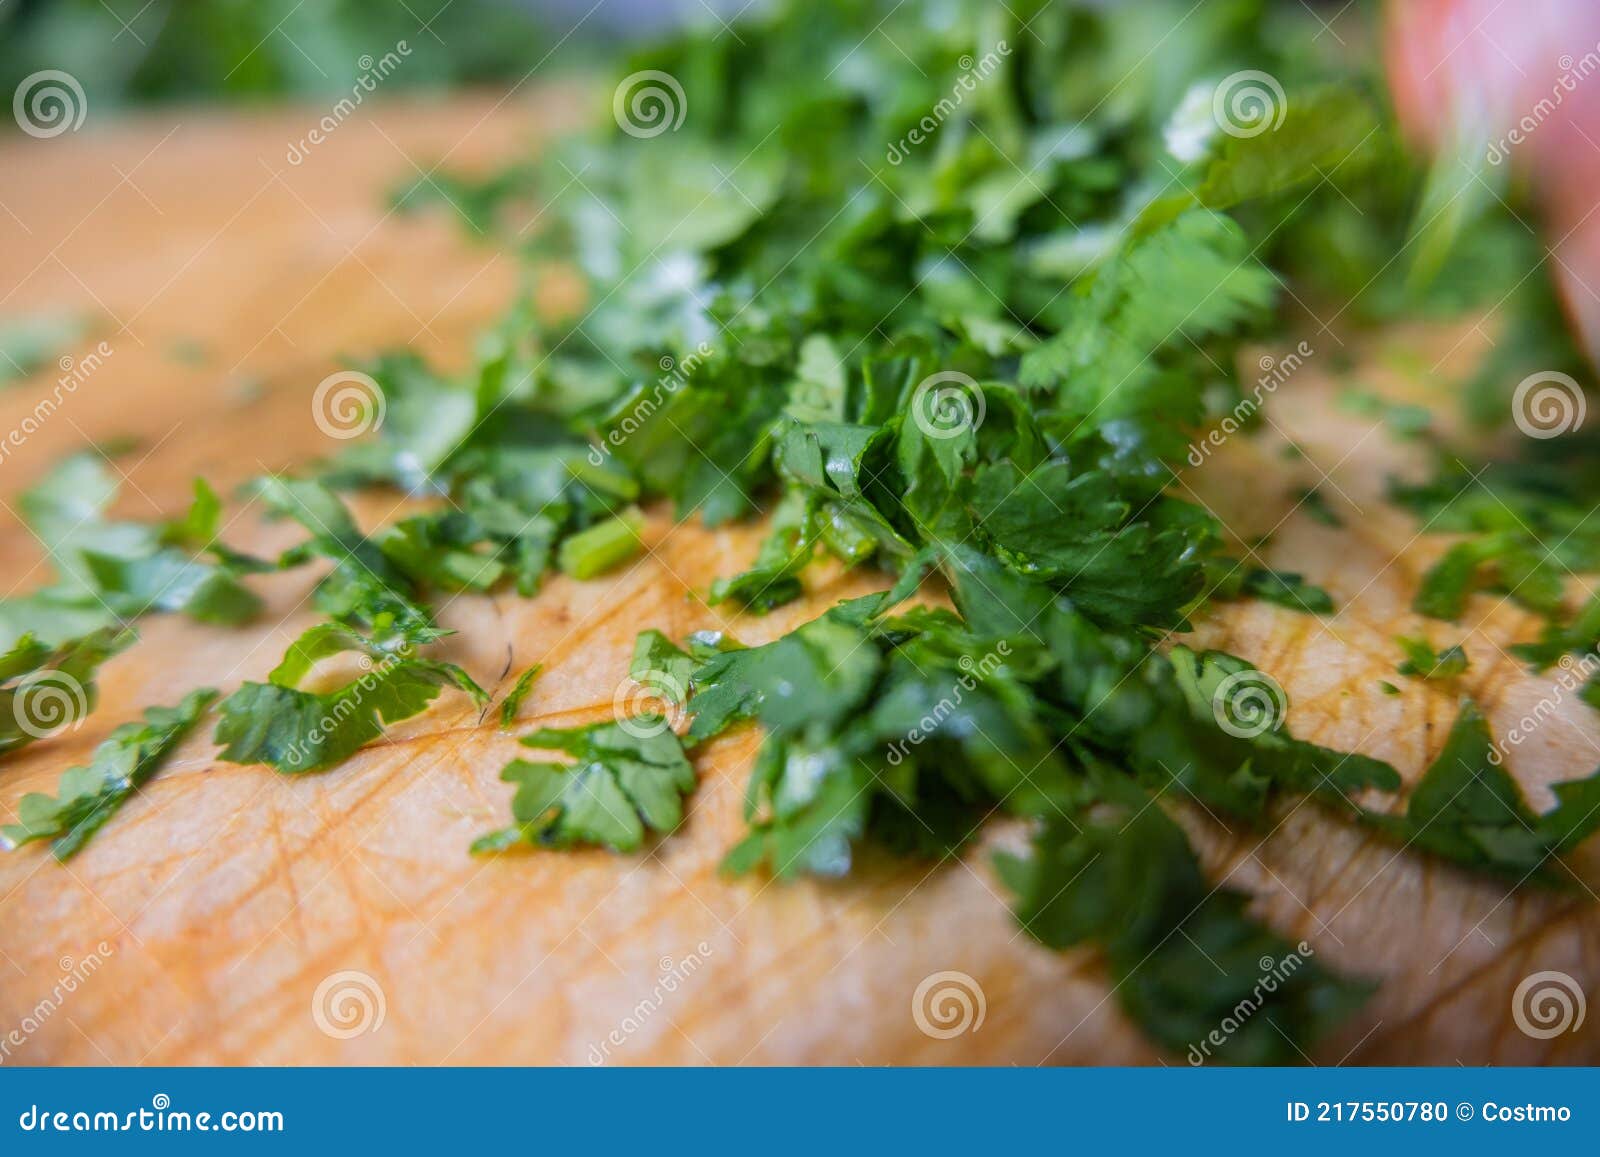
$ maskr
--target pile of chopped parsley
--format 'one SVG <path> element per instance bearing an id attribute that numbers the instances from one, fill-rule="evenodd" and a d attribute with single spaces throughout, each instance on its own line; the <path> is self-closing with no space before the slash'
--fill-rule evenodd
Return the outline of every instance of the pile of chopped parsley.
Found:
<path id="1" fill-rule="evenodd" d="M 763 647 L 714 633 L 639 636 L 631 673 L 661 709 L 522 740 L 570 761 L 513 761 L 511 824 L 478 839 L 473 851 L 602 846 L 626 853 L 681 824 L 699 747 L 734 726 L 763 731 L 745 800 L 749 832 L 726 856 L 728 873 L 846 875 L 865 846 L 935 861 L 961 854 L 994 816 L 1026 821 L 1032 848 L 998 862 L 1023 927 L 1045 945 L 1099 947 L 1124 1010 L 1157 1044 L 1180 1051 L 1215 1027 L 1289 946 L 1249 913 L 1247 896 L 1211 884 L 1165 802 L 1189 798 L 1232 825 L 1265 825 L 1276 802 L 1302 796 L 1407 848 L 1515 882 L 1563 883 L 1559 857 L 1600 826 L 1600 776 L 1556 785 L 1557 808 L 1537 816 L 1501 766 L 1484 718 L 1466 701 L 1444 750 L 1403 804 L 1369 805 L 1402 784 L 1389 764 L 1293 739 L 1270 677 L 1235 656 L 1163 644 L 1212 599 L 1259 598 L 1318 615 L 1333 602 L 1299 576 L 1243 564 L 1216 519 L 1172 488 L 1193 439 L 1236 409 L 1240 344 L 1285 338 L 1311 323 L 1303 303 L 1330 303 L 1354 325 L 1479 310 L 1540 258 L 1520 221 L 1492 197 L 1424 217 L 1441 184 L 1398 144 L 1376 81 L 1297 14 L 1259 4 L 871 4 L 795 0 L 723 33 L 689 32 L 640 52 L 616 74 L 667 73 L 685 114 L 672 131 L 638 134 L 613 125 L 483 181 L 457 178 L 400 194 L 409 208 L 431 193 L 481 227 L 522 235 L 521 205 L 540 206 L 525 246 L 533 284 L 460 379 L 399 353 L 363 367 L 383 388 L 387 417 L 376 435 L 305 478 L 262 478 L 251 493 L 308 537 L 277 559 L 253 559 L 218 542 L 218 497 L 202 483 L 186 516 L 162 527 L 106 519 L 114 488 L 93 457 L 73 458 L 24 501 L 30 527 L 64 566 L 55 586 L 0 605 L 6 696 L 60 670 L 82 681 L 129 638 L 118 629 L 146 612 L 178 612 L 221 630 L 258 613 L 249 575 L 318 562 L 321 623 L 297 640 L 265 683 L 249 682 L 216 705 L 219 758 L 301 774 L 331 767 L 446 692 L 489 702 L 469 673 L 422 653 L 443 636 L 432 602 L 460 591 L 535 594 L 552 568 L 587 579 L 640 553 L 641 503 L 664 501 L 708 526 L 765 516 L 771 531 L 748 570 L 719 578 L 706 597 L 759 614 L 798 598 L 818 557 L 883 573 L 884 592 L 848 601 Z M 1589 519 L 1600 478 L 1537 461 L 1498 464 L 1481 489 L 1456 485 L 1469 467 L 1441 445 L 1439 477 L 1395 498 L 1461 540 L 1423 585 L 1418 610 L 1456 619 L 1471 589 L 1501 589 L 1550 619 L 1523 657 L 1540 666 L 1600 642 L 1600 613 L 1563 613 L 1559 574 L 1600 568 L 1600 535 Z M 5 837 L 74 853 L 209 707 L 210 691 L 117 729 L 53 797 L 29 795 Z M 1313 963 L 1294 972 L 1216 1055 L 1227 1062 L 1292 1063 L 1362 1003 L 1371 984 Z M 1517 366 L 1575 365 L 1541 274 L 1511 304 L 1540 320 L 1500 347 L 1468 394 L 1478 418 L 1502 416 Z M 448 500 L 371 534 L 361 532 L 340 491 L 377 485 Z M 581 316 L 549 317 L 530 306 L 538 278 L 558 265 L 580 271 L 589 293 Z M 1244 70 L 1270 74 L 1284 94 L 1224 125 L 1219 87 Z M 1451 678 L 1465 656 L 1407 639 L 1408 675 Z M 363 674 L 327 692 L 301 687 L 317 663 L 354 654 Z M 499 716 L 509 728 L 538 668 L 518 679 Z M 918 590 L 948 593 L 950 608 L 906 602 Z"/>

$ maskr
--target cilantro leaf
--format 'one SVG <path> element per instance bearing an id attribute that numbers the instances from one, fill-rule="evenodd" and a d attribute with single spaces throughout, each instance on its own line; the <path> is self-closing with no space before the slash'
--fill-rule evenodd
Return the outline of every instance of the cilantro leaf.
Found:
<path id="1" fill-rule="evenodd" d="M 56 798 L 30 792 L 20 800 L 18 823 L 0 826 L 0 842 L 9 850 L 35 840 L 50 839 L 56 860 L 64 860 L 75 854 L 156 771 L 174 746 L 189 732 L 217 696 L 213 689 L 191 691 L 176 707 L 152 707 L 145 710 L 143 722 L 122 724 L 96 747 L 89 765 L 70 768 L 62 774 Z"/>
<path id="2" fill-rule="evenodd" d="M 227 762 L 268 764 L 286 775 L 318 771 L 338 763 L 381 735 L 385 727 L 420 713 L 448 686 L 465 692 L 482 707 L 488 697 L 464 671 L 454 664 L 415 657 L 411 645 L 374 642 L 332 623 L 310 629 L 295 642 L 267 683 L 247 682 L 222 702 L 214 740 L 225 747 L 218 757 Z M 297 687 L 317 660 L 348 650 L 361 653 L 367 669 L 359 676 L 325 693 L 310 692 Z"/>
<path id="3" fill-rule="evenodd" d="M 215 516 L 207 510 L 215 496 L 197 494 L 196 506 L 184 520 L 162 527 L 106 519 L 106 513 L 120 489 L 98 452 L 85 452 L 67 458 L 19 500 L 25 522 L 54 560 L 60 572 L 54 584 L 28 597 L 0 601 L 0 622 L 8 621 L 21 631 L 57 641 L 99 626 L 120 625 L 150 611 L 177 611 L 204 622 L 231 626 L 248 621 L 260 610 L 260 598 L 241 584 L 239 558 L 215 542 Z M 190 550 L 208 550 L 219 555 L 219 562 L 201 561 Z M 192 540 L 195 530 L 211 529 L 204 543 Z"/>
<path id="4" fill-rule="evenodd" d="M 14 751 L 82 719 L 92 712 L 97 702 L 96 671 L 100 665 L 132 644 L 136 638 L 135 632 L 104 628 L 52 648 L 27 634 L 0 658 L 0 755 Z"/>
<path id="5" fill-rule="evenodd" d="M 548 847 L 601 845 L 620 852 L 635 851 L 642 843 L 646 830 L 666 834 L 675 829 L 682 820 L 682 798 L 694 789 L 697 779 L 678 739 L 662 716 L 645 714 L 621 722 L 603 722 L 572 729 L 542 729 L 522 739 L 524 746 L 561 751 L 574 758 L 570 766 L 518 759 L 507 765 L 500 778 L 519 785 L 512 806 L 514 825 L 478 838 L 471 847 L 475 853 L 503 851 L 521 844 Z"/>
<path id="6" fill-rule="evenodd" d="M 1310 945 L 1289 943 L 1247 915 L 1247 895 L 1209 885 L 1181 828 L 1141 791 L 1103 776 L 1080 808 L 1043 825 L 1035 834 L 1031 857 L 1001 856 L 996 862 L 1002 878 L 1016 896 L 1016 914 L 1024 929 L 1049 947 L 1064 948 L 1088 942 L 1103 947 L 1118 1003 L 1150 1038 L 1197 1065 L 1210 1058 L 1229 1064 L 1298 1064 L 1312 1047 L 1365 1001 L 1374 986 L 1330 972 L 1314 959 Z M 1215 1031 L 1227 1022 L 1238 1026 L 1224 1036 Z"/>
<path id="7" fill-rule="evenodd" d="M 1468 658 L 1459 643 L 1437 651 L 1427 639 L 1418 637 L 1398 636 L 1396 640 L 1406 655 L 1406 659 L 1396 667 L 1398 673 L 1428 680 L 1447 680 L 1459 677 L 1468 668 Z"/>
<path id="8" fill-rule="evenodd" d="M 510 728 L 513 724 L 522 703 L 532 689 L 534 682 L 543 669 L 543 665 L 537 663 L 524 670 L 502 701 L 500 713 L 501 728 Z"/>
<path id="9" fill-rule="evenodd" d="M 1364 819 L 1375 828 L 1406 844 L 1459 864 L 1520 882 L 1531 880 L 1553 886 L 1569 885 L 1573 879 L 1553 859 L 1571 850 L 1600 827 L 1600 770 L 1586 778 L 1551 785 L 1559 805 L 1545 814 L 1533 813 L 1514 780 L 1504 768 L 1487 724 L 1474 703 L 1465 700 L 1445 744 L 1412 793 L 1403 814 L 1364 813 Z"/>

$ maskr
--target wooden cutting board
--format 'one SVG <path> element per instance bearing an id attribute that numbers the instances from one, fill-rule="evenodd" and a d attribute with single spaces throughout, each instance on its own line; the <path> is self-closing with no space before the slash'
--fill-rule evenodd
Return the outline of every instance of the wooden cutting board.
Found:
<path id="1" fill-rule="evenodd" d="M 740 795 L 757 736 L 748 730 L 716 742 L 696 761 L 702 782 L 680 831 L 640 856 L 587 852 L 470 858 L 469 841 L 507 818 L 510 789 L 496 779 L 516 740 L 453 695 L 341 767 L 303 779 L 218 762 L 202 733 L 67 866 L 35 846 L 0 858 L 0 1060 L 12 1063 L 1154 1063 L 1162 1059 L 1122 1017 L 1093 952 L 1050 953 L 1017 933 L 988 856 L 1020 833 L 999 825 L 959 864 L 938 869 L 868 858 L 847 882 L 783 884 L 720 879 L 717 862 L 741 834 Z M 224 487 L 337 450 L 312 421 L 311 390 L 345 355 L 408 344 L 452 366 L 467 362 L 472 334 L 499 313 L 516 281 L 513 260 L 469 242 L 440 214 L 409 218 L 386 212 L 385 191 L 446 159 L 451 167 L 485 166 L 576 122 L 583 103 L 551 91 L 365 109 L 295 166 L 286 157 L 324 109 L 217 116 L 182 109 L 118 123 L 93 115 L 80 133 L 0 145 L 0 316 L 62 307 L 94 312 L 103 337 L 114 352 L 0 467 L 4 591 L 19 594 L 49 579 L 48 566 L 15 517 L 15 497 L 62 454 L 93 441 L 133 434 L 142 445 L 116 462 L 129 478 L 117 513 L 148 518 L 180 511 L 196 473 Z M 1184 483 L 1242 534 L 1274 531 L 1264 557 L 1327 587 L 1341 611 L 1325 621 L 1253 603 L 1221 608 L 1195 635 L 1263 664 L 1289 691 L 1295 735 L 1389 759 L 1413 779 L 1439 747 L 1456 708 L 1452 691 L 1395 677 L 1397 632 L 1465 639 L 1472 666 L 1462 683 L 1502 730 L 1551 692 L 1500 649 L 1534 630 L 1525 613 L 1482 597 L 1456 633 L 1407 613 L 1418 573 L 1443 547 L 1378 497 L 1408 452 L 1370 421 L 1335 408 L 1323 370 L 1339 342 L 1323 331 L 1313 356 L 1277 394 L 1263 439 L 1235 438 Z M 1518 894 L 1401 852 L 1303 805 L 1284 809 L 1268 832 L 1230 832 L 1201 814 L 1184 813 L 1214 877 L 1255 894 L 1259 914 L 1328 963 L 1383 979 L 1371 1005 L 1314 1059 L 1319 1063 L 1600 1062 L 1595 1013 L 1578 1031 L 1536 1040 L 1515 1027 L 1512 993 L 1530 973 L 1560 970 L 1592 993 L 1600 970 L 1596 847 L 1582 853 L 1574 895 Z M 516 730 L 609 716 L 636 630 L 724 626 L 757 643 L 882 580 L 823 571 L 801 602 L 762 620 L 706 608 L 699 596 L 754 554 L 760 528 L 677 526 L 654 511 L 648 555 L 618 574 L 584 584 L 557 577 L 538 598 L 463 597 L 442 610 L 455 635 L 442 650 L 500 695 L 529 663 L 547 665 Z M 145 620 L 141 644 L 106 667 L 101 708 L 82 725 L 0 765 L 0 818 L 29 790 L 46 790 L 116 724 L 195 687 L 262 678 L 313 615 L 306 606 L 311 574 L 264 580 L 270 611 L 250 629 L 209 629 L 169 617 Z M 1552 802 L 1540 786 L 1600 765 L 1600 724 L 1570 698 L 1510 760 L 1540 808 Z M 1480 333 L 1392 333 L 1380 339 L 1444 376 L 1482 350 Z M 56 377 L 52 370 L 0 394 L 0 434 L 17 427 Z M 243 548 L 278 546 L 294 535 L 233 507 L 227 538 Z M 1295 495 L 1314 483 L 1346 519 L 1342 530 L 1311 519 Z M 394 506 L 380 495 L 360 503 L 364 520 L 381 522 Z M 941 1032 L 963 993 L 973 1013 Z"/>

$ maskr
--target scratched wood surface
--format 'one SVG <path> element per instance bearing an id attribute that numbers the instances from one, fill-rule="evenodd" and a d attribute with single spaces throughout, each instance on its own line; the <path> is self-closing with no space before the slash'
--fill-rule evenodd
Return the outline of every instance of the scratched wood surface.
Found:
<path id="1" fill-rule="evenodd" d="M 739 799 L 756 736 L 720 739 L 697 761 L 701 782 L 681 831 L 636 857 L 587 852 L 472 859 L 467 843 L 506 817 L 510 791 L 496 777 L 516 742 L 458 697 L 447 696 L 342 767 L 299 780 L 215 761 L 208 734 L 190 736 L 169 767 L 66 867 L 35 847 L 0 858 L 0 1060 L 13 1063 L 1154 1063 L 1161 1059 L 1123 1019 L 1093 953 L 1050 954 L 1016 933 L 987 854 L 1019 833 L 998 827 L 962 863 L 937 870 L 868 858 L 849 881 L 784 885 L 719 879 L 716 864 L 740 834 Z M 0 467 L 0 561 L 7 593 L 47 581 L 48 563 L 15 519 L 15 496 L 60 455 L 91 441 L 134 435 L 120 514 L 148 518 L 180 510 L 196 473 L 223 487 L 334 451 L 311 417 L 311 389 L 347 355 L 405 343 L 455 365 L 512 292 L 513 261 L 465 240 L 444 217 L 387 214 L 384 192 L 440 161 L 469 169 L 535 146 L 584 111 L 568 93 L 366 109 L 296 166 L 285 155 L 320 110 L 225 116 L 170 111 L 45 141 L 7 138 L 0 156 L 0 316 L 60 307 L 93 312 L 97 331 L 114 352 Z M 1305 807 L 1285 808 L 1269 832 L 1234 832 L 1184 813 L 1214 877 L 1254 893 L 1260 915 L 1327 961 L 1383 980 L 1372 1004 L 1315 1058 L 1319 1063 L 1600 1062 L 1595 1022 L 1548 1040 L 1524 1035 L 1512 1019 L 1512 992 L 1526 975 L 1556 969 L 1592 992 L 1599 969 L 1595 848 L 1579 857 L 1573 895 L 1517 894 L 1404 854 Z M 1314 355 L 1277 394 L 1267 438 L 1236 438 L 1185 483 L 1244 535 L 1274 530 L 1266 557 L 1328 587 L 1342 610 L 1325 622 L 1257 604 L 1228 607 L 1199 626 L 1198 642 L 1233 649 L 1271 669 L 1290 693 L 1295 734 L 1389 759 L 1413 779 L 1438 748 L 1455 709 L 1451 692 L 1394 677 L 1394 633 L 1438 630 L 1405 610 L 1418 574 L 1443 546 L 1379 500 L 1386 473 L 1405 466 L 1405 450 L 1368 422 L 1334 408 Z M 754 553 L 760 528 L 678 526 L 654 512 L 649 554 L 621 573 L 584 584 L 557 577 L 538 598 L 460 597 L 441 616 L 458 633 L 443 649 L 498 694 L 532 661 L 547 666 L 518 723 L 568 725 L 609 715 L 635 631 L 722 625 L 760 642 L 875 580 L 824 571 L 801 602 L 763 620 L 724 616 L 697 597 Z M 107 665 L 100 709 L 81 726 L 8 759 L 0 771 L 0 819 L 143 706 L 263 676 L 311 615 L 308 572 L 261 581 L 270 609 L 257 626 L 229 631 L 152 617 L 138 647 Z M 1500 648 L 1533 629 L 1522 612 L 1481 597 L 1467 620 L 1468 689 L 1502 730 L 1553 693 L 1550 679 L 1531 677 Z M 1509 762 L 1543 808 L 1541 786 L 1600 764 L 1600 725 L 1570 694 Z M 919 984 L 938 972 L 962 972 L 983 1018 L 948 1038 L 923 1032 L 912 1006 Z M 1384 336 L 1442 371 L 1471 358 L 1481 337 L 1419 332 Z M 54 367 L 0 394 L 0 434 L 18 427 L 55 380 Z M 230 542 L 265 549 L 293 534 L 231 507 Z M 1311 519 L 1293 496 L 1315 482 L 1345 518 L 1343 530 Z M 360 502 L 363 519 L 381 522 L 395 502 L 379 495 Z M 1304 459 L 1281 454 L 1284 436 L 1301 443 Z"/>

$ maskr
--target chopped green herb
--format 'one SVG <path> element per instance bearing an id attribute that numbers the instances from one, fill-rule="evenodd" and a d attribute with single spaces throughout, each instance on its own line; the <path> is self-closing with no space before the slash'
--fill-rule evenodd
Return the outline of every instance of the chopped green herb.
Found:
<path id="1" fill-rule="evenodd" d="M 1312 487 L 1298 493 L 1297 502 L 1307 515 L 1324 525 L 1341 529 L 1345 524 L 1342 518 L 1331 508 L 1326 497 L 1319 488 Z"/>
<path id="2" fill-rule="evenodd" d="M 561 570 L 577 579 L 587 579 L 611 569 L 642 551 L 643 543 L 641 536 L 644 526 L 643 516 L 639 511 L 630 509 L 607 521 L 597 524 L 566 539 L 560 546 L 557 561 Z"/>
<path id="3" fill-rule="evenodd" d="M 1551 784 L 1559 806 L 1541 815 L 1531 811 L 1515 781 L 1503 767 L 1503 755 L 1476 706 L 1469 700 L 1462 707 L 1446 743 L 1413 792 L 1402 815 L 1365 813 L 1366 822 L 1404 843 L 1462 865 L 1502 876 L 1519 884 L 1531 880 L 1555 886 L 1570 886 L 1576 879 L 1556 857 L 1571 850 L 1600 827 L 1600 769 L 1586 778 Z"/>
<path id="4" fill-rule="evenodd" d="M 263 763 L 290 774 L 318 771 L 338 763 L 381 735 L 385 727 L 422 712 L 446 686 L 466 692 L 481 707 L 488 697 L 457 665 L 415 657 L 407 642 L 376 642 L 329 623 L 307 631 L 290 649 L 267 683 L 247 682 L 222 702 L 214 740 L 225 747 L 218 758 L 234 763 Z M 364 674 L 324 694 L 302 690 L 297 686 L 317 660 L 342 652 L 356 652 L 362 655 Z"/>
<path id="5" fill-rule="evenodd" d="M 62 774 L 56 798 L 33 792 L 21 797 L 18 823 L 0 827 L 0 843 L 9 850 L 34 840 L 49 839 L 56 859 L 64 860 L 75 854 L 156 771 L 174 746 L 193 728 L 217 694 L 211 689 L 191 691 L 176 707 L 152 707 L 145 710 L 143 723 L 120 724 L 95 750 L 89 765 L 70 768 Z"/>
<path id="6" fill-rule="evenodd" d="M 503 699 L 500 712 L 500 720 L 502 728 L 510 728 L 513 724 L 522 703 L 532 689 L 535 680 L 543 669 L 543 664 L 534 664 L 525 670 L 519 677 Z"/>
<path id="7" fill-rule="evenodd" d="M 1253 568 L 1243 574 L 1242 593 L 1300 611 L 1317 614 L 1330 614 L 1335 610 L 1332 598 L 1321 588 L 1305 582 L 1302 576 L 1296 573 L 1276 571 L 1264 568 Z"/>
<path id="8" fill-rule="evenodd" d="M 1398 673 L 1428 680 L 1450 680 L 1458 677 L 1468 669 L 1468 657 L 1459 643 L 1437 651 L 1426 638 L 1400 636 L 1396 638 L 1407 658 L 1397 666 Z"/>
<path id="9" fill-rule="evenodd" d="M 437 175 L 404 199 L 441 196 L 480 234 L 508 225 L 513 202 L 540 205 L 529 256 L 577 270 L 592 305 L 581 317 L 546 315 L 521 299 L 464 376 L 444 377 L 410 354 L 367 365 L 386 419 L 314 480 L 265 479 L 258 493 L 311 534 L 278 563 L 332 562 L 314 597 L 328 621 L 299 638 L 266 683 L 249 683 L 222 704 L 223 758 L 303 771 L 332 765 L 453 686 L 484 698 L 460 668 L 414 656 L 443 635 L 428 601 L 434 592 L 537 589 L 552 566 L 583 580 L 638 555 L 644 502 L 664 500 L 712 525 L 769 511 L 770 531 L 748 570 L 715 581 L 710 599 L 761 613 L 797 598 L 818 558 L 883 570 L 893 589 L 848 602 L 759 648 L 719 634 L 638 636 L 630 673 L 644 688 L 692 717 L 684 739 L 696 746 L 747 720 L 765 731 L 745 797 L 749 834 L 726 856 L 727 871 L 838 876 L 869 846 L 936 860 L 959 853 L 997 811 L 1030 823 L 1035 852 L 1002 866 L 1024 926 L 1047 945 L 1098 944 L 1128 1013 L 1162 1046 L 1191 1049 L 1243 1005 L 1253 1013 L 1214 1055 L 1223 1061 L 1296 1061 L 1366 996 L 1248 916 L 1244 896 L 1210 887 L 1166 801 L 1190 798 L 1227 823 L 1264 824 L 1282 798 L 1305 796 L 1409 845 L 1476 868 L 1550 882 L 1552 861 L 1594 830 L 1594 778 L 1557 786 L 1558 809 L 1531 814 L 1470 706 L 1402 814 L 1369 811 L 1356 798 L 1402 786 L 1389 764 L 1294 739 L 1281 686 L 1240 657 L 1165 644 L 1211 599 L 1251 596 L 1327 614 L 1333 600 L 1297 574 L 1238 565 L 1218 521 L 1172 480 L 1218 432 L 1250 437 L 1288 361 L 1250 387 L 1235 371 L 1246 342 L 1282 342 L 1291 302 L 1333 301 L 1352 322 L 1443 313 L 1503 300 L 1507 267 L 1538 269 L 1548 256 L 1470 165 L 1420 166 L 1406 154 L 1359 69 L 1315 51 L 1316 25 L 1299 13 L 1220 4 L 1159 19 L 1132 5 L 955 5 L 932 25 L 916 6 L 793 1 L 774 5 L 733 36 L 676 33 L 623 67 L 663 71 L 683 86 L 691 113 L 661 141 L 608 128 L 487 179 Z M 1563 613 L 1565 574 L 1600 571 L 1600 456 L 1560 438 L 1485 469 L 1445 457 L 1434 480 L 1393 490 L 1427 529 L 1463 535 L 1426 577 L 1415 601 L 1422 613 L 1456 619 L 1474 590 L 1503 592 L 1550 623 L 1521 656 L 1541 665 L 1600 643 L 1600 610 Z M 154 607 L 230 622 L 249 610 L 234 579 L 263 565 L 216 545 L 217 497 L 202 488 L 188 516 L 158 531 L 104 520 L 108 480 L 80 462 L 24 510 L 64 568 L 58 587 L 0 605 L 0 625 L 58 640 Z M 652 713 L 527 737 L 573 763 L 512 762 L 512 824 L 473 848 L 606 846 L 626 852 L 677 826 L 695 774 L 665 716 Z M 1542 273 L 1509 302 L 1533 323 L 1500 344 L 1491 368 L 1582 364 L 1552 333 L 1553 295 Z M 438 508 L 365 535 L 332 489 L 376 484 L 438 499 Z M 1268 70 L 1287 98 L 1223 132 L 1214 111 L 1231 61 Z M 926 139 L 923 110 L 941 107 L 962 54 L 993 61 L 995 75 Z M 1411 437 L 1432 433 L 1423 408 L 1352 393 L 1345 403 Z M 298 686 L 321 660 L 356 653 L 372 671 L 324 694 Z M 956 607 L 893 613 L 935 569 Z M 1463 653 L 1415 654 L 1418 675 L 1460 674 Z M 825 85 L 795 85 L 822 59 L 848 61 Z M 507 724 L 535 674 L 526 672 L 501 706 Z M 1309 516 L 1339 525 L 1311 490 Z"/>
<path id="10" fill-rule="evenodd" d="M 519 785 L 512 806 L 515 825 L 479 838 L 471 847 L 474 852 L 498 852 L 523 844 L 547 847 L 602 845 L 621 852 L 637 850 L 648 830 L 663 834 L 674 830 L 682 820 L 682 798 L 694 789 L 697 779 L 679 741 L 663 716 L 644 714 L 619 722 L 605 722 L 572 729 L 541 729 L 521 740 L 526 746 L 564 752 L 575 760 L 567 767 L 547 762 L 513 761 L 503 770 L 501 779 Z"/>
<path id="11" fill-rule="evenodd" d="M 97 702 L 96 671 L 100 665 L 132 644 L 136 637 L 134 632 L 103 628 L 54 647 L 25 634 L 0 659 L 0 755 L 13 751 L 77 722 L 92 712 Z"/>
<path id="12" fill-rule="evenodd" d="M 109 520 L 104 516 L 120 489 L 100 452 L 89 451 L 68 458 L 19 500 L 28 527 L 50 554 L 60 573 L 55 584 L 26 597 L 0 600 L 0 629 L 14 638 L 24 632 L 57 642 L 102 626 L 120 625 L 150 611 L 179 611 L 201 622 L 225 625 L 244 623 L 258 612 L 261 600 L 239 582 L 245 569 L 215 545 L 215 495 L 197 490 L 196 504 L 183 520 L 163 526 Z M 208 550 L 218 554 L 216 562 L 202 561 L 195 554 Z"/>
<path id="13" fill-rule="evenodd" d="M 1035 834 L 1031 857 L 1000 856 L 997 867 L 1016 899 L 1017 918 L 1031 935 L 1050 947 L 1063 948 L 1089 942 L 1103 947 L 1119 1004 L 1151 1038 L 1198 1065 L 1212 1059 L 1229 1064 L 1294 1064 L 1366 1000 L 1374 985 L 1334 974 L 1314 960 L 1311 945 L 1288 943 L 1247 915 L 1247 895 L 1211 885 L 1205 878 L 1181 828 L 1135 786 L 1103 776 L 1093 781 L 1100 789 L 1064 816 L 1052 818 Z M 1216 1044 L 1214 1029 L 1232 1019 L 1239 1025 Z"/>

